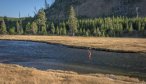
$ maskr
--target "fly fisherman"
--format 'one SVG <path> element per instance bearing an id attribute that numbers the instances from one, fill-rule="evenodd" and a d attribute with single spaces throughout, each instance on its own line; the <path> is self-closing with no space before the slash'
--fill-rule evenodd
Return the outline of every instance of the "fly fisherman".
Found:
<path id="1" fill-rule="evenodd" d="M 90 47 L 88 50 L 88 59 L 91 60 L 92 60 L 92 54 L 90 50 Z"/>

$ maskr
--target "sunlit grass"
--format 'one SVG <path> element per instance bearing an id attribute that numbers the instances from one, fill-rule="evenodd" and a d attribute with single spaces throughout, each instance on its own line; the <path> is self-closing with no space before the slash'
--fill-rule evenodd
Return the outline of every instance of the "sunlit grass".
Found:
<path id="1" fill-rule="evenodd" d="M 142 38 L 112 38 L 96 37 L 79 37 L 63 36 L 41 36 L 25 35 L 2 35 L 4 36 L 0 36 L 0 39 L 15 40 L 26 40 L 35 41 L 51 43 L 56 44 L 61 44 L 73 47 L 86 48 L 93 48 L 99 50 L 111 51 L 122 52 L 146 52 L 146 39 Z"/>
<path id="2" fill-rule="evenodd" d="M 23 67 L 16 65 L 12 65 L 0 64 L 0 84 L 146 84 L 144 83 L 146 82 L 142 81 L 137 80 L 139 79 L 133 78 L 122 76 L 109 75 L 97 74 L 91 75 L 93 74 L 79 74 L 74 72 L 68 71 L 53 71 L 55 70 L 42 71 L 31 68 Z"/>

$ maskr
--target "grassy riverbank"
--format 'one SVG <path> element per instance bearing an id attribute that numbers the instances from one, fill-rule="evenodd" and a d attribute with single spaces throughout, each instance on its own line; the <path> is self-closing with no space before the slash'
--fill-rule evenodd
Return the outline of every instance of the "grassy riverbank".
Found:
<path id="1" fill-rule="evenodd" d="M 145 82 L 143 81 L 139 81 L 139 80 L 135 78 L 131 78 L 123 76 L 108 75 L 98 74 L 86 74 L 82 75 L 74 72 L 64 71 L 53 71 L 55 70 L 41 71 L 36 69 L 24 67 L 16 65 L 12 65 L 0 64 L 0 84 L 145 84 Z"/>
<path id="2" fill-rule="evenodd" d="M 143 53 L 145 53 L 146 51 L 146 39 L 142 38 L 110 38 L 94 37 L 78 37 L 62 36 L 41 36 L 25 35 L 1 35 L 0 38 L 2 40 L 23 40 L 34 41 L 50 43 L 55 44 L 60 44 L 72 47 L 85 48 L 89 48 L 89 47 L 93 49 L 106 51 L 123 52 L 127 52 L 140 53 L 138 52 Z"/>

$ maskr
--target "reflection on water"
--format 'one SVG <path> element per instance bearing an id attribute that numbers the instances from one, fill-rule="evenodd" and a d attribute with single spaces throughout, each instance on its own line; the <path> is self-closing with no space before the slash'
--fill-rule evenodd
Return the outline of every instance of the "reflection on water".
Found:
<path id="1" fill-rule="evenodd" d="M 24 66 L 33 67 L 44 70 L 51 69 L 69 70 L 76 71 L 82 73 L 93 73 L 97 72 L 110 73 L 116 73 L 114 74 L 120 73 L 127 74 L 131 74 L 131 73 L 137 76 L 138 75 L 146 78 L 146 54 L 126 53 L 117 53 L 100 51 L 96 51 L 92 50 L 92 60 L 89 60 L 88 57 L 88 51 L 85 49 L 81 49 L 69 48 L 64 46 L 58 45 L 52 45 L 44 43 L 31 42 L 21 41 L 0 41 L 0 62 L 2 63 L 6 63 L 19 64 Z"/>

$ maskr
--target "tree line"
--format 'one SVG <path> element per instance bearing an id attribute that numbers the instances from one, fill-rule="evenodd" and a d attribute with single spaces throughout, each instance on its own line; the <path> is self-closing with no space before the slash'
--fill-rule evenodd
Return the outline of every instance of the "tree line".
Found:
<path id="1" fill-rule="evenodd" d="M 12 21 L 11 22 L 7 20 L 4 18 L 0 20 L 0 34 L 20 34 L 43 35 L 64 35 L 89 36 L 108 37 L 119 37 L 132 35 L 145 36 L 146 34 L 146 19 L 144 16 L 143 18 L 141 17 L 130 18 L 126 17 L 115 17 L 97 18 L 89 18 L 77 19 L 75 11 L 72 5 L 69 12 L 68 20 L 60 21 L 62 22 L 49 21 L 47 20 L 46 15 L 43 9 L 40 9 L 36 15 L 32 18 L 19 18 L 18 20 Z"/>

